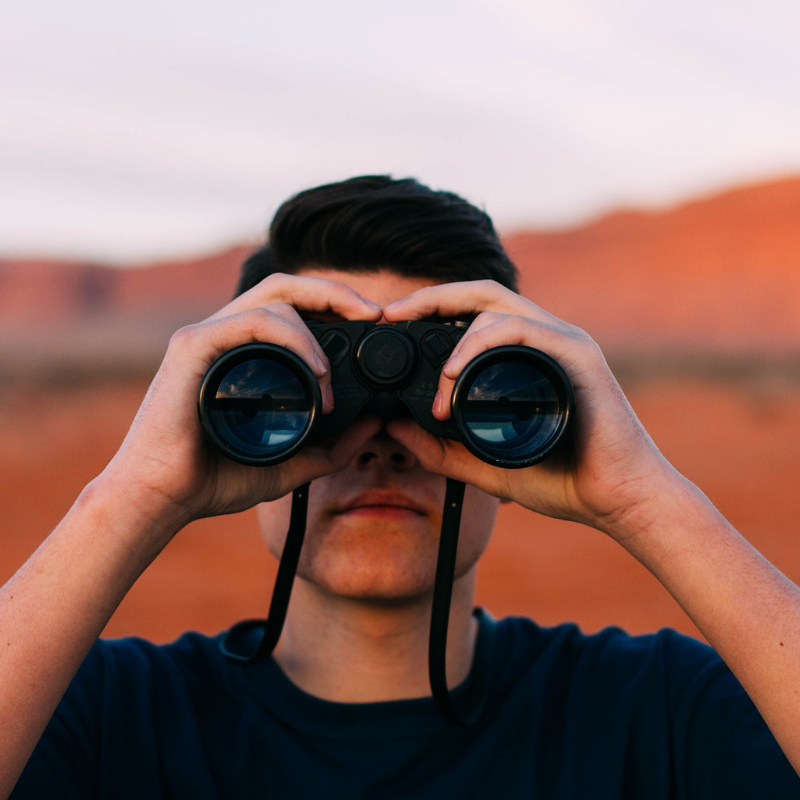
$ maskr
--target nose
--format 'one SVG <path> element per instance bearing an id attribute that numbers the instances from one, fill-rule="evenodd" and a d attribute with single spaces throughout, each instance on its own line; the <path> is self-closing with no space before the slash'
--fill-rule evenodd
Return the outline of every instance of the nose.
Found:
<path id="1" fill-rule="evenodd" d="M 365 443 L 355 456 L 352 463 L 353 467 L 361 471 L 372 470 L 384 470 L 394 472 L 403 472 L 411 469 L 417 464 L 416 458 L 412 453 L 391 437 L 383 429 Z"/>

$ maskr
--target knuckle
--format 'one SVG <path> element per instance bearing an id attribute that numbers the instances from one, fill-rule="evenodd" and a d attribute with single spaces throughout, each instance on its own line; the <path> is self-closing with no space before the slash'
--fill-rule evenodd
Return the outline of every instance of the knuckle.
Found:
<path id="1" fill-rule="evenodd" d="M 271 297 L 279 298 L 284 297 L 289 289 L 293 276 L 282 272 L 275 272 L 266 277 L 260 284 L 261 289 L 267 291 Z"/>
<path id="2" fill-rule="evenodd" d="M 508 290 L 496 281 L 491 279 L 482 279 L 480 282 L 480 290 L 490 299 L 495 301 L 506 296 Z"/>
<path id="3" fill-rule="evenodd" d="M 196 338 L 200 325 L 198 324 L 191 324 L 182 327 L 177 330 L 171 335 L 168 346 L 168 350 L 182 350 L 187 348 L 192 341 Z"/>
<path id="4" fill-rule="evenodd" d="M 567 331 L 568 335 L 578 344 L 589 351 L 600 351 L 599 345 L 597 343 L 590 335 L 580 328 L 576 326 L 570 325 Z"/>
<path id="5" fill-rule="evenodd" d="M 576 352 L 580 354 L 582 360 L 591 361 L 603 361 L 604 357 L 601 348 L 595 340 L 582 330 L 574 327 L 570 334 L 571 339 Z"/>
<path id="6" fill-rule="evenodd" d="M 531 325 L 533 324 L 531 319 L 519 314 L 510 314 L 507 318 L 510 329 L 515 333 L 522 335 L 525 331 L 529 330 Z"/>
<path id="7" fill-rule="evenodd" d="M 270 309 L 264 306 L 254 306 L 242 312 L 241 319 L 244 324 L 249 326 L 258 327 L 274 319 L 275 315 Z"/>
<path id="8" fill-rule="evenodd" d="M 282 301 L 280 302 L 271 303 L 263 308 L 273 314 L 286 317 L 299 316 L 296 311 L 296 309 L 290 304 Z"/>
<path id="9" fill-rule="evenodd" d="M 503 316 L 497 312 L 489 311 L 481 311 L 475 318 L 473 322 L 473 328 L 477 323 L 479 327 L 493 324 Z"/>
<path id="10" fill-rule="evenodd" d="M 293 276 L 283 272 L 277 271 L 279 272 L 273 272 L 262 281 L 262 285 L 276 286 L 285 285 Z"/>
<path id="11" fill-rule="evenodd" d="M 599 345 L 599 344 L 589 337 L 587 335 L 583 344 L 589 354 L 594 358 L 598 360 L 605 360 L 605 358 Z"/>

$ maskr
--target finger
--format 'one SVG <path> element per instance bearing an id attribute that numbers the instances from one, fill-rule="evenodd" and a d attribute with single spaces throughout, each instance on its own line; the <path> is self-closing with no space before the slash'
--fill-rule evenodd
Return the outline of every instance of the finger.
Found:
<path id="1" fill-rule="evenodd" d="M 380 431 L 382 424 L 380 420 L 374 417 L 364 417 L 358 419 L 340 434 L 327 440 L 311 444 L 299 454 L 280 466 L 285 469 L 281 482 L 287 487 L 283 494 L 303 483 L 341 470 L 348 466 L 359 450 L 366 442 Z"/>
<path id="2" fill-rule="evenodd" d="M 284 308 L 279 313 L 263 307 L 257 307 L 220 319 L 183 328 L 173 336 L 170 346 L 170 358 L 176 358 L 192 364 L 197 378 L 202 377 L 214 359 L 235 346 L 252 342 L 263 342 L 282 346 L 296 353 L 306 364 L 319 382 L 323 400 L 323 413 L 329 412 L 333 406 L 333 398 L 330 386 L 330 374 L 327 360 L 318 355 L 319 345 L 304 323 L 297 324 L 281 315 L 286 313 Z"/>
<path id="3" fill-rule="evenodd" d="M 466 352 L 471 352 L 470 343 L 477 332 L 500 321 L 507 319 L 507 315 L 502 315 L 492 312 L 484 312 L 475 318 L 462 338 L 450 354 L 439 376 L 437 391 L 433 404 L 432 411 L 436 418 L 443 421 L 450 418 L 450 400 L 456 379 L 461 370 L 460 367 L 467 363 L 470 359 L 464 360 L 461 354 L 466 346 Z M 461 365 L 454 369 L 452 364 Z M 450 366 L 449 372 L 445 369 Z"/>
<path id="4" fill-rule="evenodd" d="M 507 314 L 518 314 L 548 321 L 557 319 L 525 298 L 493 281 L 482 280 L 450 283 L 421 288 L 408 296 L 385 307 L 383 316 L 390 322 L 421 319 L 438 316 L 447 318 L 472 317 L 486 311 L 494 311 Z"/>
<path id="5" fill-rule="evenodd" d="M 447 363 L 453 362 L 459 359 L 459 355 L 462 351 L 464 346 L 468 347 L 473 336 L 479 331 L 508 319 L 510 315 L 493 312 L 483 312 L 476 317 L 470 324 L 464 335 L 458 342 L 449 355 Z"/>
<path id="6" fill-rule="evenodd" d="M 493 495 L 505 498 L 510 497 L 505 485 L 508 471 L 490 465 L 480 460 L 473 455 L 459 442 L 438 437 L 426 431 L 409 419 L 398 419 L 388 422 L 387 433 L 411 452 L 425 470 L 474 485 Z"/>
<path id="7" fill-rule="evenodd" d="M 306 312 L 323 314 L 331 314 L 344 319 L 377 321 L 381 315 L 381 308 L 376 303 L 363 297 L 344 283 L 318 278 L 275 273 L 232 301 L 209 319 L 215 319 L 230 315 L 257 306 L 284 303 Z"/>
<path id="8" fill-rule="evenodd" d="M 248 466 L 230 460 L 219 452 L 211 454 L 218 467 L 216 485 L 221 491 L 213 506 L 198 509 L 193 517 L 241 511 L 258 503 L 272 501 L 293 491 L 296 487 L 320 477 L 340 470 L 348 464 L 365 442 L 380 429 L 381 423 L 375 419 L 356 422 L 340 435 L 325 443 L 320 442 L 310 445 L 297 455 L 272 467 Z"/>
<path id="9" fill-rule="evenodd" d="M 294 326 L 307 337 L 314 350 L 314 360 L 318 367 L 324 371 L 320 373 L 314 373 L 319 377 L 330 371 L 330 366 L 328 358 L 318 340 L 312 333 L 296 309 L 290 305 L 283 303 L 277 303 L 265 307 L 270 311 L 283 319 L 289 324 Z"/>
<path id="10" fill-rule="evenodd" d="M 510 315 L 485 314 L 478 317 L 458 344 L 443 367 L 442 373 L 447 378 L 454 380 L 471 360 L 487 350 L 503 345 L 522 345 L 542 350 L 555 358 L 566 351 L 565 342 L 568 337 L 565 329 L 520 316 Z"/>
<path id="11" fill-rule="evenodd" d="M 445 420 L 449 418 L 453 391 L 456 380 L 473 359 L 490 349 L 505 345 L 521 345 L 540 350 L 557 360 L 568 373 L 577 373 L 576 362 L 586 357 L 589 349 L 596 350 L 596 344 L 581 330 L 557 321 L 555 325 L 519 316 L 491 314 L 487 313 L 478 317 L 458 344 L 443 367 L 440 377 L 433 412 L 436 419 Z"/>

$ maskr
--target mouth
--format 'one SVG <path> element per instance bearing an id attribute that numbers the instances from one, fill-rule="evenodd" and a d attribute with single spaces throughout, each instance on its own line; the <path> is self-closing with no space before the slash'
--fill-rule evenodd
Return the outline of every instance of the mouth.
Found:
<path id="1" fill-rule="evenodd" d="M 394 491 L 384 490 L 371 490 L 360 494 L 342 504 L 337 511 L 338 515 L 353 517 L 367 516 L 375 518 L 392 519 L 405 519 L 416 518 L 427 515 L 425 508 L 406 494 Z"/>

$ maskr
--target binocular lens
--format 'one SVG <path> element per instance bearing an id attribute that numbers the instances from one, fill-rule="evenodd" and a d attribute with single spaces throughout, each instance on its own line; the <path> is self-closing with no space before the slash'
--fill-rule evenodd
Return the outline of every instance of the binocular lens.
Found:
<path id="1" fill-rule="evenodd" d="M 287 460 L 300 451 L 313 435 L 333 436 L 349 424 L 368 402 L 367 408 L 385 421 L 411 413 L 425 429 L 438 435 L 459 439 L 473 453 L 485 462 L 504 468 L 524 467 L 541 461 L 554 450 L 566 432 L 574 410 L 574 392 L 568 376 L 553 358 L 528 346 L 506 345 L 489 349 L 471 361 L 456 380 L 452 398 L 452 422 L 445 425 L 409 405 L 408 394 L 429 392 L 433 370 L 414 380 L 402 391 L 370 390 L 345 370 L 340 386 L 338 427 L 322 424 L 320 385 L 302 358 L 284 347 L 267 343 L 249 343 L 226 352 L 212 364 L 201 383 L 198 406 L 201 423 L 208 438 L 228 458 L 247 465 L 268 466 Z"/>
<path id="2" fill-rule="evenodd" d="M 293 364 L 294 358 L 287 359 L 271 349 L 264 353 L 255 353 L 244 359 L 233 359 L 232 365 L 217 363 L 217 379 L 208 384 L 205 398 L 201 398 L 201 415 L 206 430 L 222 450 L 242 463 L 264 465 L 281 461 L 289 457 L 302 447 L 309 432 L 316 413 L 315 397 L 308 378 Z"/>
<path id="3" fill-rule="evenodd" d="M 489 357 L 476 359 L 472 368 L 468 367 L 454 400 L 454 409 L 465 445 L 484 460 L 504 467 L 525 466 L 538 462 L 552 451 L 566 427 L 569 413 L 569 391 L 550 365 L 551 359 L 541 360 L 528 348 L 526 354 L 510 353 L 504 358 L 494 350 Z"/>

